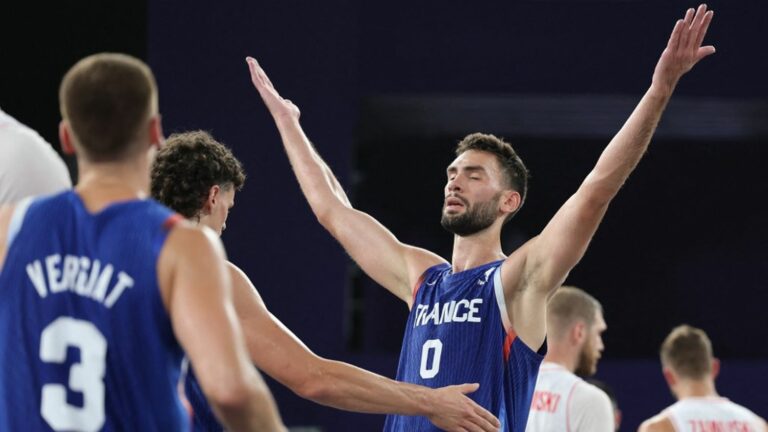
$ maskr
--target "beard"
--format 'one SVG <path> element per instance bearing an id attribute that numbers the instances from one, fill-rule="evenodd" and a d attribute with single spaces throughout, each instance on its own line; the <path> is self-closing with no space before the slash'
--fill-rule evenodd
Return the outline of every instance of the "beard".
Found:
<path id="1" fill-rule="evenodd" d="M 574 373 L 581 377 L 588 377 L 592 376 L 596 373 L 598 358 L 598 352 L 592 348 L 591 344 L 585 344 L 582 348 L 579 354 L 579 358 Z"/>
<path id="2" fill-rule="evenodd" d="M 443 211 L 441 222 L 442 227 L 453 234 L 464 237 L 472 235 L 485 229 L 492 225 L 496 220 L 498 213 L 498 198 L 502 195 L 499 193 L 488 201 L 476 203 L 470 206 L 466 200 L 459 198 L 465 206 L 466 210 L 463 214 L 453 215 L 448 214 Z"/>

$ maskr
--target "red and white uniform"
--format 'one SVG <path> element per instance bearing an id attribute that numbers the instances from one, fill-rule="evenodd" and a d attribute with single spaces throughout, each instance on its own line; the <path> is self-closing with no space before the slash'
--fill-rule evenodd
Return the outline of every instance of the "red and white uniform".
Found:
<path id="1" fill-rule="evenodd" d="M 669 418 L 677 432 L 765 432 L 764 422 L 753 412 L 722 397 L 689 397 L 681 400 L 667 408 L 662 414 Z"/>
<path id="2" fill-rule="evenodd" d="M 549 362 L 543 362 L 540 368 L 526 428 L 526 432 L 550 432 L 554 431 L 571 432 L 613 432 L 615 427 L 612 405 L 609 398 L 602 390 L 580 378 L 562 366 Z"/>

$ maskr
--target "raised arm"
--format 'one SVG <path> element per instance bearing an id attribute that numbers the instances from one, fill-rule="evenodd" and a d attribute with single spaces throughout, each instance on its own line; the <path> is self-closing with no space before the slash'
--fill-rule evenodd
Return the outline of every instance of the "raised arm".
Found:
<path id="1" fill-rule="evenodd" d="M 281 98 L 264 71 L 255 60 L 249 57 L 248 62 L 253 83 L 271 114 L 280 133 L 289 160 L 303 192 L 319 222 L 339 241 L 347 252 L 370 277 L 411 306 L 414 283 L 428 267 L 443 262 L 442 258 L 426 250 L 403 244 L 387 229 L 369 215 L 354 209 L 333 173 L 317 152 L 303 131 L 299 122 L 300 110 L 288 100 Z"/>
<path id="2" fill-rule="evenodd" d="M 651 85 L 624 125 L 604 150 L 597 163 L 576 192 L 559 210 L 540 235 L 510 256 L 502 269 L 503 284 L 510 314 L 514 318 L 516 330 L 530 344 L 539 346 L 544 337 L 544 306 L 548 297 L 559 287 L 583 255 L 610 203 L 644 154 L 664 110 L 680 77 L 688 71 L 701 59 L 716 52 L 713 46 L 701 46 L 713 14 L 702 4 L 697 11 L 689 9 L 684 18 L 676 23 L 667 45 L 656 66 Z"/>
<path id="3" fill-rule="evenodd" d="M 232 303 L 230 278 L 224 263 L 224 253 L 219 241 L 210 230 L 202 231 L 182 223 L 172 230 L 161 253 L 158 264 L 158 275 L 165 305 L 170 315 L 174 332 L 189 358 L 205 393 L 217 415 L 230 431 L 260 431 L 281 432 L 285 430 L 269 390 L 249 360 L 241 331 Z"/>
<path id="4" fill-rule="evenodd" d="M 420 386 L 397 382 L 345 363 L 325 359 L 316 355 L 267 310 L 258 293 L 246 275 L 234 265 L 228 263 L 233 283 L 235 306 L 244 331 L 252 360 L 261 370 L 292 390 L 301 397 L 336 408 L 355 412 L 427 416 L 436 426 L 448 431 L 478 430 L 487 431 L 497 431 L 499 426 L 498 419 L 464 395 L 477 389 L 477 384 L 466 384 L 434 390 Z"/>

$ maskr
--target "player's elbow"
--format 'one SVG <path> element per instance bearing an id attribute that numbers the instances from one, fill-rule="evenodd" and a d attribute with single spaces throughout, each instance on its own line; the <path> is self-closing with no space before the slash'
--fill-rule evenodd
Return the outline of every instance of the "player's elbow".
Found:
<path id="1" fill-rule="evenodd" d="M 339 202 L 332 203 L 324 203 L 313 208 L 317 219 L 321 226 L 322 226 L 333 235 L 339 230 L 340 224 L 344 219 L 345 211 L 350 210 L 347 206 Z"/>
<path id="2" fill-rule="evenodd" d="M 259 397 L 259 389 L 254 385 L 243 382 L 241 383 L 234 383 L 230 385 L 219 384 L 214 386 L 207 392 L 207 396 L 210 403 L 223 412 L 236 412 L 246 408 L 254 399 Z"/>
<path id="3" fill-rule="evenodd" d="M 297 386 L 293 389 L 297 395 L 305 399 L 322 404 L 327 405 L 329 400 L 333 399 L 334 393 L 334 384 L 332 379 L 320 369 L 307 374 Z"/>
<path id="4" fill-rule="evenodd" d="M 325 402 L 331 398 L 333 393 L 331 383 L 322 377 L 315 377 L 308 379 L 295 389 L 295 392 L 302 398 L 318 403 L 325 404 Z"/>
<path id="5" fill-rule="evenodd" d="M 231 380 L 222 380 L 209 386 L 206 396 L 211 404 L 223 413 L 236 413 L 246 411 L 249 407 L 259 403 L 259 401 L 269 399 L 271 395 L 267 387 L 261 380 L 249 379 L 235 379 Z"/>
<path id="6" fill-rule="evenodd" d="M 577 192 L 578 201 L 582 209 L 589 209 L 596 213 L 602 213 L 616 195 L 620 186 L 611 185 L 590 175 L 581 186 Z"/>
<path id="7" fill-rule="evenodd" d="M 313 207 L 315 215 L 319 224 L 325 228 L 329 230 L 332 228 L 333 212 L 331 206 L 324 204 L 319 204 Z"/>

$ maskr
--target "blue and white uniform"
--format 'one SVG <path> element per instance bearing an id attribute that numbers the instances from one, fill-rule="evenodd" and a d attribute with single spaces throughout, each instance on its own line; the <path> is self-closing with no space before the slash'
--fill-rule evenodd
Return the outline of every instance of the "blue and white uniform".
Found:
<path id="1" fill-rule="evenodd" d="M 509 322 L 500 276 L 501 261 L 497 261 L 454 274 L 450 265 L 446 263 L 429 268 L 422 276 L 416 292 L 406 328 L 397 375 L 398 380 L 434 388 L 465 383 L 480 383 L 480 389 L 468 396 L 499 418 L 503 431 L 524 432 L 538 372 L 542 357 L 517 338 Z M 389 415 L 383 429 L 388 432 L 418 432 L 439 430 L 424 417 Z"/>
<path id="2" fill-rule="evenodd" d="M 179 217 L 155 201 L 138 200 L 115 203 L 96 213 L 90 213 L 76 193 L 69 191 L 52 196 L 22 201 L 17 206 L 10 226 L 7 253 L 0 275 L 0 431 L 186 431 L 189 427 L 188 416 L 180 401 L 177 389 L 183 352 L 174 335 L 169 317 L 162 301 L 156 269 L 159 255 L 170 229 Z"/>
<path id="3" fill-rule="evenodd" d="M 224 427 L 220 424 L 213 411 L 192 369 L 190 368 L 186 377 L 184 387 L 186 397 L 190 404 L 193 413 L 192 420 L 192 430 L 195 432 L 219 432 L 224 431 Z"/>

